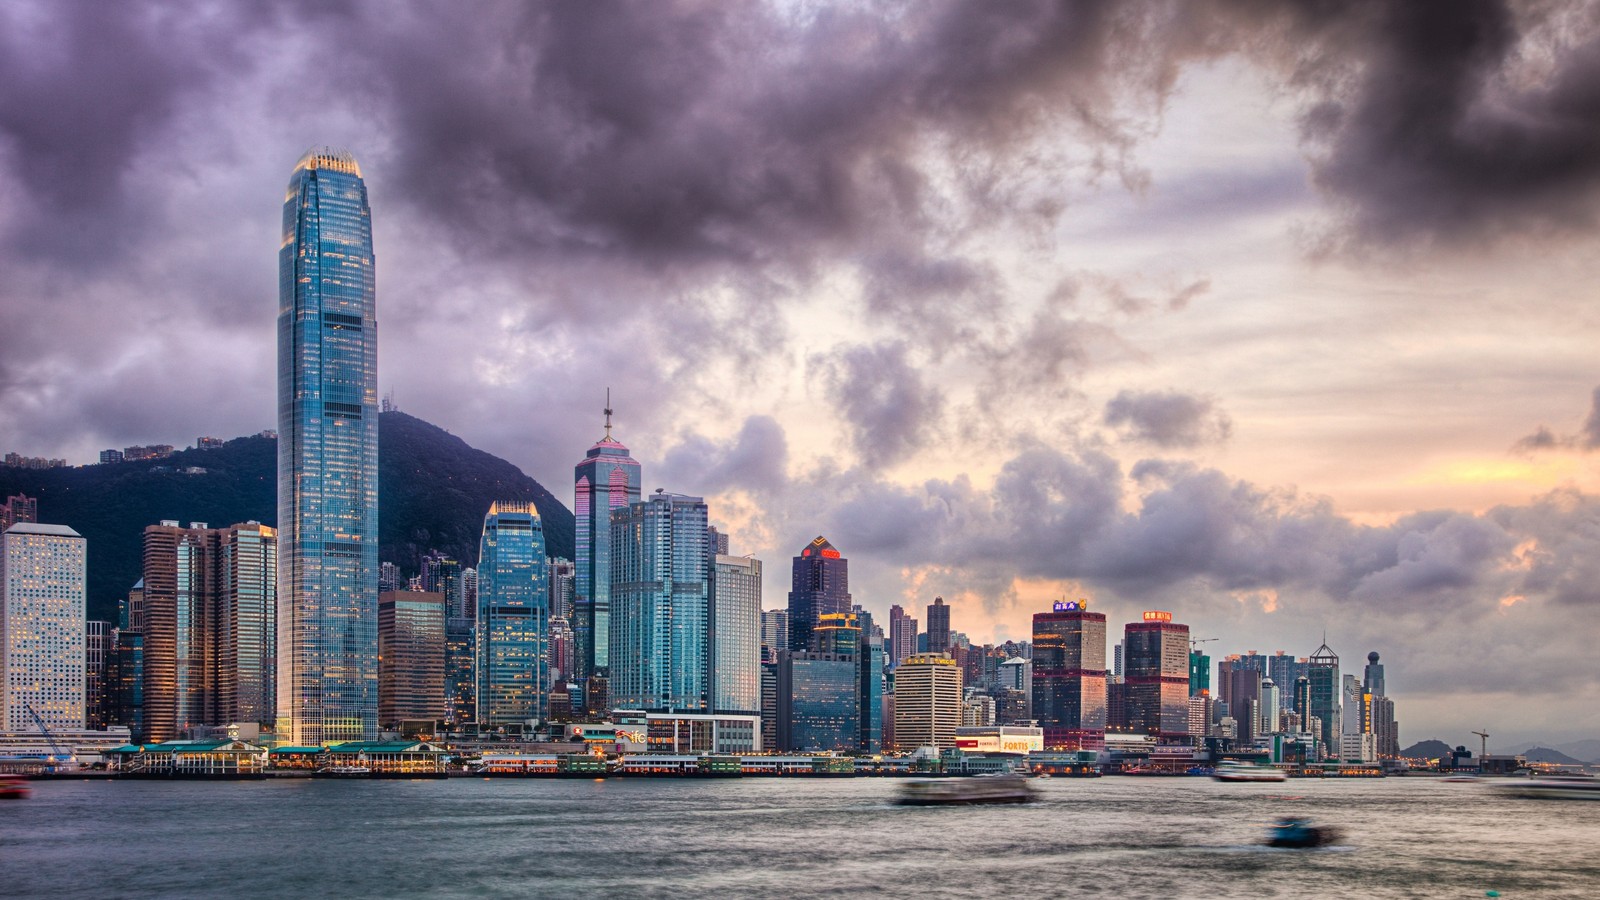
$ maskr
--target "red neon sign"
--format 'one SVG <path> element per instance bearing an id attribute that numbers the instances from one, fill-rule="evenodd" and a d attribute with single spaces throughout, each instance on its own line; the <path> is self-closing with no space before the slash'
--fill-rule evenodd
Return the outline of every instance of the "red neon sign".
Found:
<path id="1" fill-rule="evenodd" d="M 1143 612 L 1143 620 L 1147 622 L 1172 622 L 1172 613 L 1165 611 L 1157 611 L 1153 610 Z"/>

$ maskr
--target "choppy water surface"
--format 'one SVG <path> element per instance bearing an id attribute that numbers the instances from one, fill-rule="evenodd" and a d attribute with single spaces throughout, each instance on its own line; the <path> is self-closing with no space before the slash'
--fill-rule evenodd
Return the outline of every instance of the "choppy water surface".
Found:
<path id="1" fill-rule="evenodd" d="M 1600 803 L 1501 799 L 1484 786 L 1423 779 L 1225 785 L 1203 779 L 1110 778 L 1041 780 L 1042 802 L 1026 806 L 903 808 L 891 805 L 895 782 L 876 779 L 613 780 L 602 781 L 499 780 L 37 783 L 31 800 L 0 804 L 0 895 L 18 897 L 255 895 L 281 897 L 479 896 L 634 897 L 892 895 L 983 897 L 1485 897 L 1600 897 Z M 1345 846 L 1313 851 L 1272 850 L 1256 845 L 1268 820 L 1288 812 L 1346 829 Z"/>

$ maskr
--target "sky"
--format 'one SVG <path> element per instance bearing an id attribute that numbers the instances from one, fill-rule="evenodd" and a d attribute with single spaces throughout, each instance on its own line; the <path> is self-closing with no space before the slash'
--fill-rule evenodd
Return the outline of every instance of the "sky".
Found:
<path id="1" fill-rule="evenodd" d="M 854 598 L 879 616 L 946 598 L 954 627 L 979 642 L 1028 638 L 1031 616 L 1061 597 L 1085 597 L 1119 629 L 1145 609 L 1170 609 L 1214 657 L 1253 650 L 1308 655 L 1325 637 L 1351 673 L 1379 650 L 1405 741 L 1470 742 L 1470 730 L 1550 743 L 1599 736 L 1600 640 L 1600 373 L 1595 285 L 1600 282 L 1600 6 L 1492 0 L 1245 0 L 959 3 L 32 3 L 6 0 L 0 17 L 0 449 L 90 463 L 100 448 L 252 433 L 274 426 L 277 262 L 283 188 L 302 153 L 325 146 L 354 153 L 369 185 L 377 260 L 381 388 L 402 408 L 512 462 L 566 498 L 573 466 L 599 436 L 606 387 L 647 487 L 704 495 L 735 550 L 766 560 L 765 606 L 784 606 L 790 558 L 821 533 L 850 559 Z"/>

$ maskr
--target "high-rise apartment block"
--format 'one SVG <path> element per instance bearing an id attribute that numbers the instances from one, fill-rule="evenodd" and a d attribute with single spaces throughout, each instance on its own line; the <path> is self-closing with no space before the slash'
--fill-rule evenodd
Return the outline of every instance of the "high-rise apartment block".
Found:
<path id="1" fill-rule="evenodd" d="M 1173 622 L 1171 612 L 1146 611 L 1141 621 L 1125 625 L 1124 659 L 1128 729 L 1135 733 L 1150 734 L 1162 739 L 1179 739 L 1188 737 L 1189 657 L 1190 647 L 1188 626 Z M 1038 650 L 1035 644 L 1036 678 Z"/>
<path id="2" fill-rule="evenodd" d="M 72 529 L 58 524 L 16 523 L 0 535 L 0 731 L 37 732 L 36 718 L 50 729 L 77 730 L 85 728 L 86 539 Z"/>
<path id="3" fill-rule="evenodd" d="M 387 728 L 406 721 L 437 721 L 446 719 L 445 650 L 446 599 L 443 592 L 411 592 L 391 591 L 379 595 L 379 722 Z"/>
<path id="4" fill-rule="evenodd" d="M 629 454 L 629 448 L 613 438 L 609 394 L 608 390 L 603 437 L 592 446 L 574 470 L 575 559 L 575 613 L 571 621 L 577 647 L 574 663 L 574 677 L 581 682 L 595 675 L 606 675 L 609 667 L 612 565 L 611 556 L 611 512 L 624 509 L 641 498 L 641 466 Z"/>
<path id="5" fill-rule="evenodd" d="M 7 497 L 6 501 L 0 505 L 0 535 L 12 526 L 21 523 L 38 523 L 38 503 L 37 498 L 31 498 L 25 495 L 19 494 Z"/>
<path id="6" fill-rule="evenodd" d="M 902 607 L 898 605 L 892 605 L 890 609 L 888 641 L 889 666 L 893 667 L 899 665 L 901 661 L 916 653 L 918 626 L 917 618 L 906 615 Z"/>
<path id="7" fill-rule="evenodd" d="M 705 546 L 707 535 L 707 506 L 701 498 L 658 491 L 645 500 L 618 509 L 611 515 L 609 686 L 612 708 L 651 711 L 697 712 L 707 710 L 708 610 L 710 582 Z"/>
<path id="8" fill-rule="evenodd" d="M 294 167 L 284 206 L 279 272 L 278 361 L 278 665 L 278 734 L 297 745 L 376 738 L 378 714 L 378 467 L 377 336 L 371 215 L 360 167 L 348 153 L 310 152 Z"/>
<path id="9" fill-rule="evenodd" d="M 789 650 L 806 651 L 811 647 L 812 634 L 822 615 L 850 613 L 853 605 L 848 586 L 848 560 L 824 537 L 818 536 L 793 558 L 791 589 L 788 600 Z"/>
<path id="10" fill-rule="evenodd" d="M 542 521 L 533 503 L 500 501 L 492 504 L 483 524 L 478 569 L 476 632 L 476 691 L 477 721 L 482 728 L 518 728 L 548 717 L 548 579 L 546 547 Z"/>
<path id="11" fill-rule="evenodd" d="M 1055 750 L 1097 749 L 1103 747 L 1106 728 L 1106 616 L 1088 609 L 1086 601 L 1058 601 L 1049 612 L 1036 613 L 1033 618 L 1032 715 L 1043 729 L 1046 749 Z"/>

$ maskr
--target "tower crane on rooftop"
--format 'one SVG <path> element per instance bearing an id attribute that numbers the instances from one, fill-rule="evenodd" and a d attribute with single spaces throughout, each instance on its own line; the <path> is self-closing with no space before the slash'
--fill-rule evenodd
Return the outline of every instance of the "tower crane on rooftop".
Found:
<path id="1" fill-rule="evenodd" d="M 1479 736 L 1481 740 L 1480 759 L 1487 754 L 1487 741 L 1490 736 L 1491 735 L 1483 731 L 1473 731 L 1472 734 Z"/>
<path id="2" fill-rule="evenodd" d="M 1193 650 L 1198 647 L 1196 645 L 1207 642 L 1211 642 L 1219 640 L 1218 638 L 1190 638 L 1189 641 Z"/>

